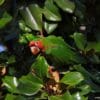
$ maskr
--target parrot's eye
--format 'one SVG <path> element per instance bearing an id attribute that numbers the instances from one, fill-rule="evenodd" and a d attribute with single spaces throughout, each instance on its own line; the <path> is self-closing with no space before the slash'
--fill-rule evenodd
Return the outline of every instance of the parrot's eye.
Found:
<path id="1" fill-rule="evenodd" d="M 29 41 L 29 47 L 34 46 L 35 46 L 35 41 L 31 41 L 30 43 Z"/>

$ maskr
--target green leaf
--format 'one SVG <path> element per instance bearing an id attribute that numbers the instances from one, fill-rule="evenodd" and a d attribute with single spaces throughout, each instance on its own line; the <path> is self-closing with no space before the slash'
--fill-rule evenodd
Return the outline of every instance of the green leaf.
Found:
<path id="1" fill-rule="evenodd" d="M 19 43 L 22 44 L 27 44 L 28 42 L 26 38 L 24 37 L 26 36 L 20 35 L 19 38 Z"/>
<path id="2" fill-rule="evenodd" d="M 20 13 L 25 21 L 27 26 L 28 26 L 34 30 L 41 31 L 42 29 L 42 12 L 40 7 L 36 4 L 32 5 L 34 4 L 30 5 L 29 6 L 25 8 L 21 8 L 20 11 Z"/>
<path id="3" fill-rule="evenodd" d="M 5 11 L 3 15 L 1 19 L 0 17 L 0 29 L 5 27 L 12 19 L 12 16 L 11 16 L 6 12 Z"/>
<path id="4" fill-rule="evenodd" d="M 74 36 L 74 40 L 76 44 L 76 45 L 80 50 L 84 50 L 87 42 L 85 36 L 81 33 L 76 33 L 78 32 L 74 33 L 73 38 Z"/>
<path id="5" fill-rule="evenodd" d="M 88 100 L 88 98 L 84 96 L 83 96 L 78 92 L 74 94 L 73 97 L 74 99 L 72 100 Z"/>
<path id="6" fill-rule="evenodd" d="M 7 63 L 7 64 L 11 64 L 16 62 L 15 56 L 13 55 L 9 57 Z"/>
<path id="7" fill-rule="evenodd" d="M 33 40 L 37 40 L 35 39 L 39 38 L 30 33 L 26 33 L 24 34 L 19 36 L 19 43 L 23 44 L 27 44 L 29 42 Z"/>
<path id="8" fill-rule="evenodd" d="M 68 91 L 62 95 L 62 100 L 67 100 L 68 99 L 69 100 L 73 100 L 73 98 L 69 91 Z"/>
<path id="9" fill-rule="evenodd" d="M 6 1 L 4 0 L 0 0 L 0 6 Z"/>
<path id="10" fill-rule="evenodd" d="M 57 28 L 58 24 L 54 23 L 44 22 L 44 28 L 49 35 L 51 33 Z"/>
<path id="11" fill-rule="evenodd" d="M 88 85 L 83 85 L 79 87 L 80 90 L 81 88 L 81 90 L 80 94 L 82 95 L 86 95 L 91 92 L 91 87 Z"/>
<path id="12" fill-rule="evenodd" d="M 35 76 L 36 75 L 29 74 L 25 76 L 23 76 L 18 80 L 17 81 L 16 77 L 6 76 L 3 80 L 3 84 L 7 87 L 8 91 L 12 92 L 13 93 L 21 94 L 28 95 L 33 95 L 37 93 L 43 86 L 43 84 L 42 80 Z"/>
<path id="13" fill-rule="evenodd" d="M 28 27 L 26 25 L 24 21 L 22 20 L 19 21 L 19 26 L 22 31 L 27 32 L 31 32 L 32 30 Z"/>
<path id="14" fill-rule="evenodd" d="M 94 49 L 96 53 L 97 52 L 100 52 L 100 42 L 88 42 L 86 49 L 86 51 L 88 51 L 92 49 Z"/>
<path id="15" fill-rule="evenodd" d="M 16 96 L 15 96 L 11 94 L 7 94 L 5 98 L 5 100 L 15 100 Z"/>
<path id="16" fill-rule="evenodd" d="M 73 2 L 69 0 L 54 0 L 59 7 L 63 10 L 69 13 L 73 13 L 75 8 L 75 6 L 74 2 Z"/>
<path id="17" fill-rule="evenodd" d="M 32 64 L 32 68 L 35 72 L 37 76 L 43 79 L 48 76 L 48 68 L 49 66 L 46 60 L 43 56 L 38 56 L 38 57 L 34 63 Z"/>
<path id="18" fill-rule="evenodd" d="M 73 100 L 73 98 L 69 92 L 64 93 L 63 95 L 55 96 L 51 96 L 50 95 L 49 100 Z"/>
<path id="19" fill-rule="evenodd" d="M 28 43 L 30 41 L 35 40 L 39 37 L 37 37 L 34 35 L 30 33 L 26 33 L 22 35 L 27 39 Z"/>
<path id="20" fill-rule="evenodd" d="M 82 81 L 84 80 L 84 78 L 81 73 L 77 72 L 67 72 L 61 80 L 61 83 L 68 84 L 66 85 L 74 86 L 78 84 Z"/>
<path id="21" fill-rule="evenodd" d="M 22 96 L 17 95 L 16 97 L 16 95 L 8 94 L 7 94 L 5 98 L 5 100 L 28 100 L 26 99 Z"/>
<path id="22" fill-rule="evenodd" d="M 46 0 L 44 10 L 43 8 L 43 13 L 46 18 L 47 19 L 51 21 L 61 21 L 61 16 L 58 9 L 54 4 L 52 0 Z"/>
<path id="23" fill-rule="evenodd" d="M 36 94 L 43 86 L 43 83 L 41 79 L 40 79 L 34 75 L 30 74 L 26 75 L 28 76 L 22 76 L 19 80 L 18 91 L 19 89 L 20 94 L 30 95 L 29 96 Z"/>
<path id="24" fill-rule="evenodd" d="M 18 83 L 18 81 L 16 77 L 9 76 L 5 76 L 3 79 L 3 83 L 7 88 L 10 92 L 15 93 L 19 93 L 17 89 Z"/>

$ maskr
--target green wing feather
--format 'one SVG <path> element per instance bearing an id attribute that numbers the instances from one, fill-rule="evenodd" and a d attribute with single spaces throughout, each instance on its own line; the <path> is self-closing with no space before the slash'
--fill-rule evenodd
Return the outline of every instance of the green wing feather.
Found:
<path id="1" fill-rule="evenodd" d="M 84 59 L 78 54 L 74 51 L 73 50 L 61 37 L 51 36 L 49 36 L 41 39 L 45 47 L 45 54 L 49 57 L 51 57 L 52 61 L 53 61 L 59 64 L 59 63 L 63 64 L 78 63 L 83 63 L 84 61 Z"/>

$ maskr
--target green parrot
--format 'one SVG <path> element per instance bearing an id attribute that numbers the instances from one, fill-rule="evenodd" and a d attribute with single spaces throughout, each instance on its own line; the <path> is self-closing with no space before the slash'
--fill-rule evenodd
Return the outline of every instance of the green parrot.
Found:
<path id="1" fill-rule="evenodd" d="M 38 38 L 36 41 L 31 41 L 29 44 L 29 45 L 31 49 L 32 52 L 33 50 L 33 54 L 38 54 L 40 52 L 45 54 L 48 59 L 55 64 L 59 65 L 63 65 L 76 63 L 77 64 L 81 63 L 85 63 L 85 61 L 83 57 L 74 50 L 73 49 L 70 45 L 68 45 L 61 37 L 57 37 L 52 35 L 51 36 Z"/>

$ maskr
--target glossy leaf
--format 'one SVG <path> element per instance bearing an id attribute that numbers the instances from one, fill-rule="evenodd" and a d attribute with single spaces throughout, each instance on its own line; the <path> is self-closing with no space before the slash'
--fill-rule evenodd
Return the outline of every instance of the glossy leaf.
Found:
<path id="1" fill-rule="evenodd" d="M 29 5 L 29 6 L 25 8 L 21 8 L 20 11 L 21 14 L 26 23 L 26 25 L 33 29 L 34 30 L 41 31 L 42 29 L 42 17 L 41 8 L 36 4 L 32 5 Z"/>
<path id="2" fill-rule="evenodd" d="M 83 82 L 84 78 L 81 73 L 77 72 L 67 72 L 61 80 L 61 83 L 63 83 L 67 85 L 73 86 L 79 84 L 82 80 Z"/>
<path id="3" fill-rule="evenodd" d="M 44 10 L 43 8 L 43 13 L 47 20 L 54 21 L 60 21 L 61 19 L 61 17 L 58 9 L 54 4 L 52 0 L 46 0 Z"/>
<path id="4" fill-rule="evenodd" d="M 76 44 L 76 45 L 80 50 L 84 50 L 87 42 L 85 36 L 81 33 L 76 33 L 78 32 L 74 33 L 73 38 L 74 36 L 74 40 Z"/>
<path id="5" fill-rule="evenodd" d="M 42 80 L 35 76 L 36 75 L 29 74 L 26 76 L 22 76 L 18 81 L 15 77 L 7 76 L 3 79 L 3 83 L 7 88 L 10 92 L 15 93 L 29 95 L 33 95 L 37 93 L 43 86 Z"/>
<path id="6" fill-rule="evenodd" d="M 19 26 L 22 31 L 27 32 L 31 32 L 32 30 L 28 27 L 26 25 L 24 21 L 22 20 L 19 21 Z"/>
<path id="7" fill-rule="evenodd" d="M 44 22 L 44 28 L 49 35 L 51 33 L 57 28 L 58 24 L 54 23 Z"/>
<path id="8" fill-rule="evenodd" d="M 73 2 L 69 0 L 54 0 L 59 7 L 63 10 L 69 13 L 73 13 L 75 8 L 75 6 L 74 2 Z"/>
<path id="9" fill-rule="evenodd" d="M 43 79 L 48 76 L 48 68 L 49 66 L 46 60 L 43 56 L 38 56 L 38 57 L 34 63 L 32 64 L 32 68 L 35 72 L 37 76 Z"/>
<path id="10" fill-rule="evenodd" d="M 43 84 L 42 80 L 35 76 L 36 75 L 29 74 L 26 76 L 22 76 L 19 80 L 18 91 L 19 89 L 20 94 L 21 94 L 30 95 L 28 96 L 36 94 L 43 86 Z"/>
<path id="11" fill-rule="evenodd" d="M 10 92 L 15 93 L 19 93 L 18 89 L 17 91 L 18 81 L 16 77 L 9 76 L 5 76 L 3 79 L 3 83 L 7 88 Z"/>
<path id="12" fill-rule="evenodd" d="M 6 12 L 4 12 L 2 18 L 0 18 L 0 29 L 4 27 L 12 20 L 12 16 L 11 16 Z"/>

